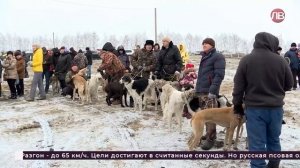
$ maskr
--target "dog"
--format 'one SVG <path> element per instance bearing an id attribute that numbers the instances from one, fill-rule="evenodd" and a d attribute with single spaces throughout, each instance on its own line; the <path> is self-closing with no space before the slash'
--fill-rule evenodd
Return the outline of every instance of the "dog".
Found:
<path id="1" fill-rule="evenodd" d="M 146 108 L 146 104 L 149 98 L 150 95 L 150 98 L 153 94 L 152 91 L 148 91 L 151 89 L 149 88 L 154 88 L 154 81 L 151 79 L 139 78 L 141 79 L 134 80 L 129 76 L 131 75 L 124 75 L 119 82 L 122 84 L 124 84 L 130 96 L 132 96 L 134 103 L 134 109 L 135 111 L 139 110 L 141 113 L 143 109 L 146 109 L 142 107 L 144 102 Z M 150 94 L 145 94 L 148 93 Z M 144 96 L 144 101 L 143 99 Z"/>
<path id="2" fill-rule="evenodd" d="M 87 103 L 91 103 L 96 100 L 98 100 L 98 89 L 101 84 L 102 84 L 103 87 L 104 80 L 103 82 L 104 79 L 100 76 L 92 76 L 91 79 L 88 80 L 86 84 L 86 90 L 85 88 L 86 93 L 85 91 L 86 98 L 85 98 Z"/>
<path id="3" fill-rule="evenodd" d="M 52 90 L 52 92 L 53 96 L 57 94 L 59 94 L 60 90 L 59 81 L 57 76 L 55 75 L 53 75 L 50 80 L 51 80 Z"/>
<path id="4" fill-rule="evenodd" d="M 237 147 L 240 129 L 245 121 L 245 117 L 241 118 L 234 114 L 233 107 L 213 108 L 201 110 L 200 109 L 197 113 L 193 112 L 189 105 L 188 100 L 187 101 L 187 105 L 189 113 L 192 115 L 191 124 L 193 129 L 193 133 L 188 142 L 188 145 L 190 150 L 194 150 L 199 144 L 201 140 L 203 133 L 205 123 L 210 122 L 212 122 L 223 127 L 226 127 L 226 133 L 224 141 L 224 150 L 226 151 L 231 149 L 232 141 L 235 128 L 237 128 L 236 141 L 235 139 L 234 149 L 237 149 Z"/>
<path id="5" fill-rule="evenodd" d="M 162 88 L 163 100 L 161 103 L 163 108 L 163 120 L 167 120 L 169 128 L 170 131 L 171 129 L 171 125 L 172 115 L 175 114 L 177 121 L 179 125 L 179 130 L 181 133 L 182 129 L 182 113 L 184 106 L 186 103 L 185 99 L 189 98 L 190 97 L 194 97 L 195 91 L 193 90 L 183 91 L 185 92 L 179 91 L 173 87 L 169 84 L 165 84 Z"/>
<path id="6" fill-rule="evenodd" d="M 86 72 L 86 68 L 83 69 L 81 69 L 78 73 L 73 76 L 72 77 L 72 81 L 74 85 L 73 94 L 73 100 L 74 102 L 75 98 L 76 91 L 78 91 L 79 98 L 83 104 L 85 101 L 85 95 L 86 83 L 87 83 L 84 77 L 82 76 L 84 76 Z"/>

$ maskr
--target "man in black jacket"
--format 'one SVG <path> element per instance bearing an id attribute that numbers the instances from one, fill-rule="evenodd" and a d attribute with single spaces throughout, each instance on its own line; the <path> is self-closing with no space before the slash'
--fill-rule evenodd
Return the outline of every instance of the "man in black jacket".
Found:
<path id="1" fill-rule="evenodd" d="M 66 87 L 65 78 L 68 71 L 70 70 L 72 61 L 71 55 L 67 52 L 65 51 L 65 47 L 61 47 L 60 50 L 60 56 L 58 58 L 57 63 L 55 69 L 55 74 L 58 78 L 60 82 L 61 89 L 64 89 L 62 88 Z"/>
<path id="2" fill-rule="evenodd" d="M 257 34 L 255 37 L 254 48 L 250 54 L 241 59 L 234 79 L 233 99 L 234 109 L 235 113 L 242 115 L 244 114 L 242 103 L 245 105 L 246 116 L 247 120 L 246 125 L 249 144 L 249 151 L 281 151 L 280 139 L 279 138 L 281 132 L 283 113 L 283 109 L 285 92 L 291 89 L 293 85 L 293 80 L 291 71 L 289 66 L 285 59 L 279 56 L 276 51 L 278 48 L 279 42 L 278 38 L 266 32 L 262 32 Z M 266 167 L 266 162 L 263 160 L 255 160 L 254 158 L 251 162 L 251 168 L 255 168 Z M 270 168 L 278 168 L 280 160 L 273 159 L 275 160 L 269 160 L 267 167 Z"/>
<path id="3" fill-rule="evenodd" d="M 89 47 L 86 47 L 86 54 L 85 54 L 88 61 L 87 72 L 87 78 L 90 79 L 91 75 L 91 67 L 93 62 L 92 57 L 92 52 L 91 52 Z"/>
<path id="4" fill-rule="evenodd" d="M 182 59 L 179 51 L 177 47 L 178 46 L 173 45 L 173 43 L 170 38 L 166 37 L 162 39 L 163 45 L 163 46 L 161 51 L 160 51 L 156 67 L 155 75 L 168 81 L 172 81 L 176 80 L 176 75 L 179 75 L 183 66 L 182 61 Z"/>

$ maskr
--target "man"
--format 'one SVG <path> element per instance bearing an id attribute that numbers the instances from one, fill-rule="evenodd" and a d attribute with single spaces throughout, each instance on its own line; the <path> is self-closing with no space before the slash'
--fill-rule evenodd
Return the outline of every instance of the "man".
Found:
<path id="1" fill-rule="evenodd" d="M 296 90 L 297 88 L 297 81 L 296 79 L 298 71 L 299 62 L 296 51 L 297 51 L 297 47 L 296 43 L 292 43 L 291 46 L 290 50 L 285 53 L 284 57 L 285 57 L 289 58 L 290 62 L 290 66 L 293 76 L 294 83 L 293 88 L 293 90 Z"/>
<path id="2" fill-rule="evenodd" d="M 266 32 L 260 32 L 255 37 L 254 48 L 250 54 L 241 59 L 234 79 L 233 100 L 235 114 L 243 115 L 244 112 L 242 104 L 245 105 L 246 116 L 247 120 L 246 124 L 249 146 L 249 151 L 281 151 L 280 141 L 279 137 L 281 133 L 283 110 L 285 92 L 292 88 L 293 83 L 292 74 L 288 65 L 284 58 L 278 56 L 276 52 L 279 44 L 278 38 Z M 257 160 L 253 159 L 251 162 L 251 168 L 265 168 L 267 163 L 263 160 Z M 280 160 L 270 160 L 267 166 L 269 168 L 278 168 Z"/>
<path id="3" fill-rule="evenodd" d="M 162 49 L 159 54 L 159 56 L 156 67 L 155 75 L 156 75 L 160 78 L 162 78 L 168 81 L 173 81 L 177 80 L 176 77 L 180 75 L 181 70 L 183 66 L 182 61 L 179 50 L 178 50 L 177 46 L 173 45 L 173 43 L 169 37 L 166 37 L 162 39 L 163 45 Z"/>
<path id="4" fill-rule="evenodd" d="M 299 86 L 300 86 L 300 47 L 297 51 L 298 63 L 298 73 L 297 74 Z"/>
<path id="5" fill-rule="evenodd" d="M 215 41 L 211 38 L 205 38 L 202 43 L 203 50 L 201 53 L 202 57 L 200 63 L 198 73 L 198 77 L 196 85 L 196 95 L 199 99 L 199 104 L 201 105 L 201 109 L 212 108 L 217 108 L 217 103 L 216 98 L 219 93 L 220 87 L 225 75 L 225 67 L 226 65 L 225 58 L 222 54 L 218 53 L 215 47 Z M 216 124 L 212 123 L 206 123 L 206 136 L 201 138 L 205 140 L 201 146 L 202 150 L 210 150 L 214 145 L 216 138 Z"/>
<path id="6" fill-rule="evenodd" d="M 62 89 L 65 87 L 66 87 L 65 78 L 68 71 L 70 70 L 71 66 L 72 59 L 70 54 L 68 53 L 70 52 L 65 51 L 65 46 L 61 47 L 59 51 L 60 51 L 60 56 L 58 58 L 57 63 L 55 69 L 55 74 L 58 78 L 60 83 L 61 90 Z"/>
<path id="7" fill-rule="evenodd" d="M 73 61 L 73 65 L 78 67 L 79 71 L 80 70 L 87 67 L 88 65 L 88 61 L 87 56 L 84 55 L 82 50 L 81 49 L 77 52 L 79 53 L 74 57 Z"/>
<path id="8" fill-rule="evenodd" d="M 148 79 L 149 79 L 150 76 L 150 72 L 152 72 L 155 70 L 155 66 L 156 60 L 153 53 L 154 41 L 150 40 L 146 40 L 146 42 L 144 46 L 145 47 L 141 49 L 136 51 L 131 57 L 131 63 L 133 67 L 132 74 L 135 77 L 142 77 Z"/>
<path id="9" fill-rule="evenodd" d="M 73 90 L 75 86 L 74 85 L 73 80 L 72 82 L 72 77 L 78 73 L 80 69 L 76 66 L 72 66 L 71 70 L 66 74 L 65 83 L 66 81 L 66 86 L 67 87 L 63 88 L 62 93 L 63 96 L 69 95 L 71 96 L 71 100 L 72 99 L 74 95 L 73 94 Z M 83 77 L 86 79 L 86 76 Z"/>
<path id="10" fill-rule="evenodd" d="M 100 56 L 102 60 L 102 63 L 98 69 L 97 71 L 99 72 L 103 72 L 104 69 L 105 71 L 109 82 L 114 81 L 119 81 L 124 74 L 125 70 L 125 68 L 123 64 L 122 63 L 113 52 L 116 51 L 113 46 L 110 42 L 108 42 L 103 46 Z"/>
<path id="11" fill-rule="evenodd" d="M 34 73 L 34 74 L 31 86 L 30 94 L 28 99 L 26 100 L 29 101 L 34 101 L 35 96 L 36 92 L 36 89 L 38 86 L 40 97 L 36 99 L 39 100 L 44 100 L 46 99 L 46 95 L 43 84 L 43 52 L 42 48 L 38 45 L 34 44 L 33 46 L 32 44 L 33 52 L 32 62 L 28 62 L 29 66 L 31 66 Z"/>
<path id="12" fill-rule="evenodd" d="M 91 52 L 89 47 L 86 47 L 86 54 L 85 54 L 88 61 L 87 72 L 87 76 L 89 80 L 91 76 L 91 69 L 93 61 L 92 58 L 92 52 Z"/>
<path id="13" fill-rule="evenodd" d="M 183 63 L 184 66 L 188 63 L 189 59 L 189 55 L 184 44 L 180 44 L 178 48 L 179 48 L 180 53 Z"/>

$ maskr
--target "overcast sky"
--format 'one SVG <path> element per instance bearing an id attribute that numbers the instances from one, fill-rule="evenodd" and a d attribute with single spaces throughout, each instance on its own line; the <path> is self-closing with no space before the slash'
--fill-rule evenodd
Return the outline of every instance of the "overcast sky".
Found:
<path id="1" fill-rule="evenodd" d="M 146 33 L 148 37 L 154 39 L 154 7 L 156 7 L 158 12 L 158 31 L 180 33 L 184 35 L 188 33 L 201 35 L 203 37 L 211 36 L 223 33 L 235 33 L 248 40 L 252 39 L 257 32 L 266 31 L 282 37 L 285 41 L 293 41 L 300 42 L 300 25 L 299 21 L 300 13 L 300 0 L 147 0 L 47 0 L 0 0 L 1 21 L 0 32 L 5 33 L 15 34 L 27 37 L 42 35 L 49 36 L 54 32 L 59 36 L 87 32 L 97 32 L 100 36 L 105 34 L 109 35 L 113 34 L 118 36 L 127 34 L 140 33 Z M 280 8 L 285 11 L 286 17 L 282 23 L 273 23 L 270 16 L 271 11 L 276 8 Z"/>

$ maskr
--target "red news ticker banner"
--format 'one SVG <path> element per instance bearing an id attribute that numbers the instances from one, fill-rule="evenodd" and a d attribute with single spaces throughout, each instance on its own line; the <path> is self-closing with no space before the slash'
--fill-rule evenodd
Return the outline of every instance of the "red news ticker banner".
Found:
<path id="1" fill-rule="evenodd" d="M 222 151 L 23 151 L 23 160 L 236 160 L 259 159 L 270 159 L 293 160 L 300 160 L 300 151 L 292 151 L 270 152 L 259 152 L 237 151 L 228 152 Z"/>

